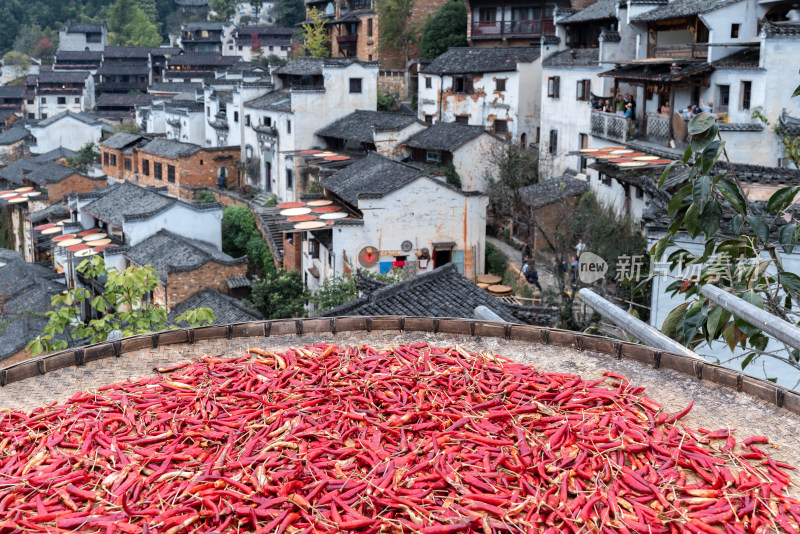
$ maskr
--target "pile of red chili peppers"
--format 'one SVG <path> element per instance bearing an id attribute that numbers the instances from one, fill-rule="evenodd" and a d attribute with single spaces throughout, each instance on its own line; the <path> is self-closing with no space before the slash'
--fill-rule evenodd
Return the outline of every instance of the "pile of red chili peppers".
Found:
<path id="1" fill-rule="evenodd" d="M 730 430 L 691 429 L 679 422 L 692 406 L 672 416 L 622 377 L 609 372 L 603 380 L 586 381 L 572 374 L 544 373 L 490 354 L 471 354 L 459 347 L 439 348 L 415 344 L 383 349 L 313 345 L 277 354 L 254 348 L 241 358 L 209 357 L 160 371 L 159 377 L 112 385 L 95 394 L 78 393 L 62 406 L 0 414 L 0 532 L 59 532 L 70 531 L 140 533 L 217 532 L 302 533 L 350 531 L 440 534 L 459 532 L 710 534 L 764 533 L 775 528 L 797 534 L 800 502 L 786 495 L 791 467 L 771 459 L 755 445 L 769 443 L 765 437 L 750 437 L 738 445 Z"/>

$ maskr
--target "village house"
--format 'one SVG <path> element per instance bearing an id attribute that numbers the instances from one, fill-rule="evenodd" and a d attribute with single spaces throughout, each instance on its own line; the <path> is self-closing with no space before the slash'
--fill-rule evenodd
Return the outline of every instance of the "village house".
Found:
<path id="1" fill-rule="evenodd" d="M 58 51 L 103 51 L 108 43 L 108 32 L 105 22 L 98 24 L 67 21 L 67 23 L 59 31 Z"/>
<path id="2" fill-rule="evenodd" d="M 235 25 L 230 22 L 204 21 L 200 22 L 192 22 L 182 25 L 181 29 L 181 33 L 178 44 L 187 54 L 206 53 L 211 53 L 222 55 L 227 43 L 232 41 L 232 34 L 235 29 Z"/>
<path id="3" fill-rule="evenodd" d="M 304 57 L 293 61 L 273 71 L 274 90 L 244 103 L 244 126 L 243 147 L 251 147 L 253 164 L 258 166 L 260 177 L 258 187 L 263 191 L 274 195 L 281 200 L 293 200 L 305 191 L 295 182 L 295 153 L 321 144 L 316 132 L 320 125 L 328 124 L 356 109 L 375 109 L 377 98 L 377 63 L 365 63 L 351 59 L 321 58 Z"/>
<path id="4" fill-rule="evenodd" d="M 99 96 L 96 103 L 96 113 L 101 117 L 107 121 L 116 124 L 135 124 L 136 106 L 146 105 L 152 102 L 153 97 L 149 94 L 133 93 L 104 93 Z"/>
<path id="5" fill-rule="evenodd" d="M 189 53 L 170 57 L 167 61 L 167 68 L 164 73 L 164 81 L 171 82 L 201 82 L 214 79 L 217 74 L 223 72 L 242 60 L 237 56 L 224 56 L 219 53 Z"/>
<path id="6" fill-rule="evenodd" d="M 224 55 L 235 55 L 240 57 L 245 61 L 255 61 L 256 56 L 265 58 L 273 55 L 283 59 L 290 59 L 292 51 L 292 35 L 298 31 L 293 28 L 285 28 L 265 25 L 253 26 L 248 25 L 236 28 L 233 33 L 233 42 L 227 45 L 224 51 Z"/>
<path id="7" fill-rule="evenodd" d="M 109 46 L 104 50 L 102 64 L 96 72 L 96 90 L 99 94 L 114 93 L 146 92 L 149 85 L 152 81 L 152 72 L 150 64 L 150 58 L 151 48 L 145 47 Z"/>
<path id="8" fill-rule="evenodd" d="M 138 181 L 139 167 L 139 160 L 133 152 L 138 148 L 150 142 L 152 137 L 145 135 L 122 131 L 104 140 L 100 144 L 102 172 L 110 178 L 119 181 Z"/>
<path id="9" fill-rule="evenodd" d="M 30 154 L 28 146 L 32 137 L 29 131 L 23 126 L 17 126 L 9 129 L 0 134 L 0 165 L 7 165 L 13 162 L 26 157 Z"/>
<path id="10" fill-rule="evenodd" d="M 545 35 L 552 35 L 554 31 L 553 16 L 556 7 L 585 7 L 592 0 L 557 0 L 553 1 L 531 0 L 508 1 L 504 0 L 466 0 L 468 13 L 467 36 L 468 42 L 471 47 L 539 46 L 540 39 Z"/>
<path id="11" fill-rule="evenodd" d="M 393 158 L 403 155 L 401 145 L 411 136 L 425 129 L 427 125 L 417 120 L 414 115 L 392 112 L 368 110 L 356 110 L 350 114 L 334 121 L 316 132 L 317 136 L 324 139 L 327 150 L 363 153 L 374 151 L 382 155 Z"/>
<path id="12" fill-rule="evenodd" d="M 276 10 L 274 1 L 270 0 L 257 0 L 250 2 L 244 1 L 239 3 L 233 16 L 232 22 L 237 25 L 242 25 L 253 24 L 274 26 L 278 18 L 278 14 Z"/>
<path id="13" fill-rule="evenodd" d="M 499 154 L 504 148 L 504 139 L 490 133 L 481 126 L 473 126 L 457 123 L 439 122 L 405 140 L 402 145 L 406 157 L 411 161 L 426 168 L 431 174 L 444 175 L 451 164 L 458 175 L 462 188 L 466 191 L 487 191 L 487 176 L 493 171 L 491 154 Z"/>
<path id="14" fill-rule="evenodd" d="M 53 66 L 53 70 L 69 70 L 88 71 L 94 74 L 100 67 L 103 61 L 103 52 L 98 50 L 97 51 L 87 50 L 59 50 L 56 54 Z"/>
<path id="15" fill-rule="evenodd" d="M 59 202 L 71 193 L 87 192 L 106 187 L 106 178 L 90 176 L 72 167 L 53 161 L 41 163 L 30 159 L 20 159 L 0 169 L 0 181 L 5 185 L 4 189 L 11 189 L 23 187 L 32 187 L 40 194 L 31 197 L 31 212 Z"/>
<path id="16" fill-rule="evenodd" d="M 25 88 L 23 85 L 5 86 L 0 86 L 0 109 L 3 112 L 22 113 L 24 109 L 25 97 Z"/>
<path id="17" fill-rule="evenodd" d="M 30 149 L 33 154 L 41 154 L 61 147 L 76 151 L 88 143 L 98 144 L 103 137 L 114 133 L 115 129 L 107 123 L 102 121 L 98 115 L 90 113 L 63 111 L 32 125 L 30 131 L 35 140 Z"/>
<path id="18" fill-rule="evenodd" d="M 525 145 L 538 141 L 537 131 L 539 120 L 540 52 L 538 47 L 507 47 L 503 48 L 452 48 L 437 58 L 429 65 L 422 69 L 418 97 L 418 117 L 425 122 L 457 122 L 463 124 L 482 126 L 497 135 Z"/>
<path id="19" fill-rule="evenodd" d="M 25 96 L 26 100 L 25 111 L 28 119 L 46 119 L 54 115 L 67 111 L 78 113 L 84 111 L 91 111 L 94 107 L 94 78 L 89 71 L 43 71 L 36 75 L 26 77 L 26 87 Z"/>
<path id="20" fill-rule="evenodd" d="M 173 0 L 177 8 L 178 14 L 181 22 L 187 22 L 207 20 L 210 11 L 209 4 L 209 0 Z"/>
<path id="21" fill-rule="evenodd" d="M 135 105 L 135 123 L 142 131 L 158 135 L 164 135 L 168 138 L 201 145 L 205 144 L 205 125 L 204 104 L 202 98 L 203 84 L 194 82 L 160 82 L 152 84 L 147 90 L 152 97 L 151 102 Z"/>

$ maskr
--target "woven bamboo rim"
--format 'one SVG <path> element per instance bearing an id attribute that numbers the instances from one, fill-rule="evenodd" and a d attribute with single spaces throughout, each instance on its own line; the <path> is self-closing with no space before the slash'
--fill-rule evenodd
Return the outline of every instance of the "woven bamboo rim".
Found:
<path id="1" fill-rule="evenodd" d="M 63 368 L 83 365 L 88 362 L 113 357 L 142 349 L 175 344 L 193 344 L 197 341 L 228 338 L 280 336 L 362 331 L 390 331 L 423 332 L 487 337 L 557 346 L 602 354 L 613 358 L 631 360 L 660 369 L 670 369 L 698 379 L 740 391 L 800 415 L 800 393 L 736 371 L 681 355 L 646 346 L 578 332 L 535 326 L 495 322 L 485 322 L 467 319 L 391 316 L 349 317 L 289 319 L 240 323 L 173 330 L 135 336 L 67 350 L 28 360 L 0 369 L 0 387 Z"/>

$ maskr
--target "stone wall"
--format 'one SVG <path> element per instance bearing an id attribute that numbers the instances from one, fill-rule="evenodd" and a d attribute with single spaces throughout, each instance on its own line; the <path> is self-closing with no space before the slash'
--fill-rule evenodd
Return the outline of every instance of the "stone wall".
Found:
<path id="1" fill-rule="evenodd" d="M 244 276 L 247 272 L 247 262 L 231 265 L 225 265 L 212 261 L 192 271 L 168 273 L 167 278 L 166 290 L 168 310 L 183 302 L 195 293 L 209 287 L 213 288 L 224 293 L 228 293 L 226 279 L 235 276 Z"/>

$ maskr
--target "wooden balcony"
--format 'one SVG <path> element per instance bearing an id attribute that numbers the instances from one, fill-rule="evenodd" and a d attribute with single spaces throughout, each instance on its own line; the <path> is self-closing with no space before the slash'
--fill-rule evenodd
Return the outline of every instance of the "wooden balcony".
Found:
<path id="1" fill-rule="evenodd" d="M 472 37 L 477 39 L 498 38 L 511 38 L 538 37 L 544 34 L 555 34 L 555 28 L 552 21 L 542 20 L 530 21 L 481 22 L 473 23 L 472 28 Z"/>
<path id="2" fill-rule="evenodd" d="M 708 43 L 679 43 L 681 44 L 648 45 L 648 57 L 653 58 L 690 59 L 707 60 L 708 56 Z"/>
<path id="3" fill-rule="evenodd" d="M 345 53 L 355 53 L 357 48 L 358 36 L 356 35 L 347 35 L 343 36 L 336 36 L 338 47 L 340 52 Z"/>
<path id="4" fill-rule="evenodd" d="M 593 110 L 591 114 L 591 135 L 617 142 L 626 142 L 629 137 L 629 125 L 628 121 L 624 116 Z"/>

